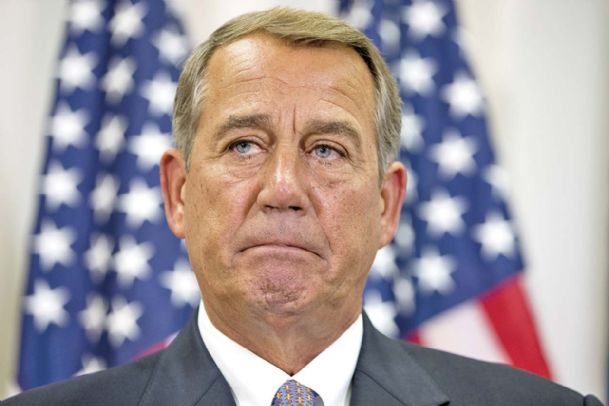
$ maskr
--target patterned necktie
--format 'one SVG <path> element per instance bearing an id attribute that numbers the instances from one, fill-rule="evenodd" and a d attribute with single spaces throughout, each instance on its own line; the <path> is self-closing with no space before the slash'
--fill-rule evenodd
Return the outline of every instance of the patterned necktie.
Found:
<path id="1" fill-rule="evenodd" d="M 292 379 L 285 382 L 277 391 L 270 406 L 322 406 L 323 402 L 318 394 L 310 388 L 307 387 Z"/>

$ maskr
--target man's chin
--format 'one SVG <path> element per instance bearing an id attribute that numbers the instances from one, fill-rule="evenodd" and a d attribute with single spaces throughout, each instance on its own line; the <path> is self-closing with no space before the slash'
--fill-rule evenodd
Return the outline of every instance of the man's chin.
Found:
<path id="1" fill-rule="evenodd" d="M 309 287 L 305 281 L 298 281 L 284 277 L 286 275 L 281 275 L 280 277 L 267 280 L 261 285 L 258 293 L 262 300 L 262 304 L 266 307 L 267 311 L 274 313 L 281 313 L 285 312 L 289 313 L 297 311 L 307 303 L 310 295 L 307 288 Z"/>
<path id="2" fill-rule="evenodd" d="M 248 290 L 249 302 L 253 311 L 263 318 L 267 315 L 272 317 L 281 316 L 290 317 L 305 313 L 309 310 L 315 298 L 315 290 L 316 282 L 302 277 L 303 275 L 295 275 L 283 272 L 281 273 L 274 273 L 267 270 L 264 275 L 264 277 L 257 280 L 250 285 Z"/>

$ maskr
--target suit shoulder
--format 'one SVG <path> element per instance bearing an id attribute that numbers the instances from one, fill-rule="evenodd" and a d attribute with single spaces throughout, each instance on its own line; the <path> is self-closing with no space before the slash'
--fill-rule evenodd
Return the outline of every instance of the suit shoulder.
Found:
<path id="1" fill-rule="evenodd" d="M 136 405 L 152 373 L 162 351 L 125 365 L 90 374 L 80 376 L 75 378 L 26 391 L 2 402 L 2 406 L 13 406 L 26 405 L 30 406 L 45 405 L 79 405 L 86 404 L 91 406 L 115 404 L 128 405 Z"/>
<path id="2" fill-rule="evenodd" d="M 482 404 L 505 405 L 514 404 L 523 405 L 542 405 L 565 406 L 584 405 L 584 397 L 578 393 L 572 390 L 528 372 L 505 365 L 485 362 L 442 351 L 422 347 L 404 342 L 402 346 L 420 366 L 428 372 L 450 398 L 468 400 L 463 404 Z"/>

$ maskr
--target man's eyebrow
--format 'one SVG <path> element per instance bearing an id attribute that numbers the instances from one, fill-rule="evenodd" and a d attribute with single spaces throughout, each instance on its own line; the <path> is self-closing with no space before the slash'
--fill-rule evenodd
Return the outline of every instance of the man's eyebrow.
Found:
<path id="1" fill-rule="evenodd" d="M 214 139 L 219 139 L 228 132 L 234 129 L 248 128 L 261 129 L 268 129 L 271 124 L 271 120 L 269 116 L 265 114 L 257 114 L 253 115 L 246 115 L 242 116 L 238 115 L 230 115 L 226 121 L 214 132 Z"/>
<path id="2" fill-rule="evenodd" d="M 361 143 L 361 134 L 352 124 L 346 121 L 335 121 L 313 120 L 306 125 L 305 130 L 305 134 L 338 134 L 346 137 L 350 139 L 359 147 Z"/>

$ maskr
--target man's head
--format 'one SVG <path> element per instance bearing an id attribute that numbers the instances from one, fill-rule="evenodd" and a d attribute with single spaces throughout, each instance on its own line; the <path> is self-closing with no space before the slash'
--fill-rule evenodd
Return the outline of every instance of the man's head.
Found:
<path id="1" fill-rule="evenodd" d="M 393 80 L 384 76 L 388 70 L 374 49 L 361 49 L 349 44 L 368 43 L 361 34 L 343 23 L 322 15 L 284 10 L 272 10 L 240 18 L 259 27 L 242 35 L 234 34 L 236 27 L 246 28 L 237 18 L 213 34 L 209 41 L 198 48 L 190 58 L 180 79 L 175 110 L 179 151 L 169 150 L 161 161 L 161 175 L 168 223 L 176 235 L 184 239 L 210 317 L 222 330 L 247 341 L 247 333 L 271 325 L 284 327 L 295 319 L 316 326 L 321 335 L 334 336 L 352 322 L 361 309 L 361 293 L 376 251 L 391 240 L 398 222 L 405 184 L 405 172 L 401 163 L 380 163 L 394 152 L 377 152 L 395 149 L 400 109 Z M 392 102 L 390 124 L 378 124 L 379 105 Z M 303 41 L 289 40 L 274 31 L 288 31 Z M 379 133 L 379 128 L 396 134 Z M 385 93 L 389 101 L 379 102 Z M 321 34 L 313 36 L 308 30 Z"/>
<path id="2" fill-rule="evenodd" d="M 318 13 L 282 8 L 276 8 L 270 10 L 245 14 L 229 21 L 213 33 L 208 40 L 200 44 L 192 53 L 185 65 L 179 83 L 174 105 L 173 128 L 177 146 L 189 167 L 191 151 L 200 115 L 205 106 L 206 75 L 210 58 L 216 50 L 240 38 L 256 33 L 265 33 L 282 40 L 294 47 L 309 47 L 342 46 L 351 48 L 358 53 L 367 66 L 374 80 L 375 100 L 374 116 L 379 160 L 379 175 L 382 176 L 385 166 L 395 158 L 399 147 L 401 122 L 400 97 L 394 80 L 383 59 L 376 48 L 367 37 L 357 30 L 340 20 Z"/>

